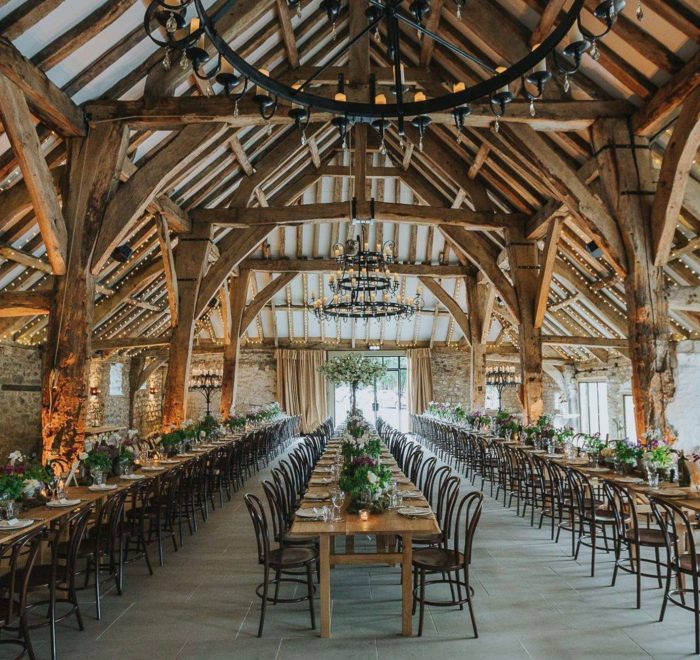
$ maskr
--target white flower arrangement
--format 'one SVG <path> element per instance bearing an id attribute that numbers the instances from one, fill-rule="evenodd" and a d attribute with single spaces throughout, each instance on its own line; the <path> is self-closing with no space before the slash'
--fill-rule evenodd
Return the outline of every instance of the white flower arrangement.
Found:
<path id="1" fill-rule="evenodd" d="M 35 479 L 27 479 L 24 483 L 23 489 L 23 493 L 28 495 L 32 495 L 38 491 L 42 487 L 42 483 Z"/>
<path id="2" fill-rule="evenodd" d="M 24 456 L 20 450 L 15 450 L 10 453 L 8 457 L 10 465 L 15 465 L 15 463 L 20 462 L 20 463 L 24 461 Z"/>
<path id="3" fill-rule="evenodd" d="M 386 373 L 386 369 L 382 363 L 376 360 L 352 353 L 343 356 L 330 359 L 318 369 L 332 383 L 336 385 L 343 385 L 360 386 L 373 384 L 375 379 L 382 376 Z"/>

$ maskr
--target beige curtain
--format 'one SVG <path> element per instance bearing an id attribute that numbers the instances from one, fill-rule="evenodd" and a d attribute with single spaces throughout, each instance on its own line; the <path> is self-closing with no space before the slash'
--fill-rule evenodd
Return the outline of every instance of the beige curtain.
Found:
<path id="1" fill-rule="evenodd" d="M 412 349 L 407 351 L 408 365 L 408 378 L 409 414 L 420 414 L 424 413 L 433 397 L 433 389 L 431 363 L 430 349 L 426 348 Z"/>
<path id="2" fill-rule="evenodd" d="M 317 370 L 326 360 L 326 352 L 319 350 L 287 350 L 279 349 L 276 354 L 277 360 L 277 389 L 279 401 L 282 409 L 292 416 L 300 415 L 301 419 L 301 429 L 304 434 L 313 431 L 328 415 L 325 377 Z"/>

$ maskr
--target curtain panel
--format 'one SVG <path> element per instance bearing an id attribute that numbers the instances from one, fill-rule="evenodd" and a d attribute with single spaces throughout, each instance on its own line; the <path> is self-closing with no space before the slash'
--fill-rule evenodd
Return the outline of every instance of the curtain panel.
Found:
<path id="1" fill-rule="evenodd" d="M 292 416 L 300 415 L 301 419 L 301 429 L 303 433 L 309 433 L 328 417 L 328 413 L 325 378 L 317 369 L 326 362 L 326 352 L 319 350 L 294 350 L 278 349 L 276 353 L 277 363 L 277 391 L 282 409 Z"/>
<path id="2" fill-rule="evenodd" d="M 408 361 L 408 378 L 409 414 L 420 414 L 424 413 L 433 397 L 433 388 L 430 349 L 425 348 L 407 350 L 406 354 Z"/>

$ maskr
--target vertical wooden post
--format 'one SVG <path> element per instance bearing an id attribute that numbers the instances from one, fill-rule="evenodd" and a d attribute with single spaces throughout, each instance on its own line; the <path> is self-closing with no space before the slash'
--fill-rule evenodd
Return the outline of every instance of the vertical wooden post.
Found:
<path id="1" fill-rule="evenodd" d="M 87 375 L 91 351 L 91 337 L 93 321 L 95 282 L 91 272 L 91 262 L 98 232 L 107 203 L 115 191 L 128 143 L 127 127 L 119 122 L 92 127 L 86 138 L 70 138 L 66 139 L 67 161 L 67 177 L 64 183 L 62 211 L 67 225 L 69 251 L 65 276 L 57 278 L 54 289 L 45 356 L 42 396 L 42 420 L 43 454 L 45 458 L 55 454 L 84 438 L 87 403 Z"/>
<path id="2" fill-rule="evenodd" d="M 465 280 L 469 318 L 469 328 L 471 349 L 470 398 L 472 410 L 485 409 L 486 387 L 486 354 L 485 350 L 486 336 L 490 324 L 491 310 L 493 304 L 495 289 L 490 283 L 484 281 L 478 282 L 477 275 L 466 275 Z"/>
<path id="3" fill-rule="evenodd" d="M 665 295 L 663 269 L 654 265 L 651 231 L 651 210 L 655 189 L 651 167 L 651 157 L 648 138 L 634 137 L 626 122 L 619 120 L 600 120 L 593 126 L 593 137 L 604 194 L 617 219 L 627 256 L 628 271 L 624 281 L 632 373 L 632 387 L 637 435 L 641 439 L 648 430 L 667 427 L 665 409 L 675 392 L 673 373 L 674 356 L 670 339 L 670 325 Z"/>
<path id="4" fill-rule="evenodd" d="M 231 410 L 235 404 L 240 337 L 243 329 L 241 325 L 245 309 L 251 273 L 248 269 L 242 269 L 237 277 L 233 279 L 230 288 L 230 294 L 228 302 L 230 313 L 230 323 L 228 327 L 230 335 L 225 338 L 221 398 L 221 415 L 222 419 L 230 418 Z"/>
<path id="5" fill-rule="evenodd" d="M 519 331 L 521 364 L 521 391 L 526 423 L 536 422 L 543 413 L 544 406 L 543 395 L 543 364 L 541 334 L 540 328 L 535 327 L 535 315 L 539 281 L 539 256 L 536 242 L 527 240 L 521 228 L 509 228 L 506 232 L 508 253 L 511 273 L 520 305 Z"/>
<path id="6" fill-rule="evenodd" d="M 191 365 L 192 345 L 194 335 L 195 307 L 211 243 L 211 225 L 195 225 L 191 233 L 180 236 L 178 248 L 175 252 L 175 268 L 177 276 L 179 303 L 178 324 L 173 330 L 170 345 L 168 369 L 164 389 L 163 416 L 163 430 L 168 431 L 178 427 L 185 420 L 189 378 Z"/>
<path id="7" fill-rule="evenodd" d="M 129 429 L 134 428 L 134 411 L 135 397 L 140 385 L 141 377 L 145 367 L 145 357 L 140 356 L 130 358 L 129 373 Z"/>

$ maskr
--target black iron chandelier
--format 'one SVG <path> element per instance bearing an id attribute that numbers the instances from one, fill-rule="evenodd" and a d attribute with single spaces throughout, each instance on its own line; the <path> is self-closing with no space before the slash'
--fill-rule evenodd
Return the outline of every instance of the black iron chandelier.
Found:
<path id="1" fill-rule="evenodd" d="M 505 389 L 515 387 L 521 383 L 514 367 L 509 367 L 499 366 L 488 369 L 486 373 L 486 385 L 494 387 L 498 395 L 498 410 L 501 411 L 502 407 L 502 395 Z"/>
<path id="2" fill-rule="evenodd" d="M 602 24 L 600 32 L 593 32 L 582 25 L 580 16 L 585 0 L 575 0 L 549 34 L 525 57 L 508 67 L 494 65 L 448 41 L 424 25 L 431 10 L 431 0 L 412 0 L 407 11 L 402 8 L 402 0 L 365 0 L 367 23 L 363 30 L 334 51 L 334 56 L 304 81 L 289 85 L 271 76 L 269 71 L 251 64 L 218 33 L 217 24 L 231 9 L 236 0 L 225 1 L 216 11 L 205 10 L 202 0 L 151 0 L 144 18 L 146 32 L 153 41 L 166 49 L 163 65 L 168 69 L 176 62 L 185 69 L 191 67 L 197 77 L 217 82 L 231 99 L 237 115 L 239 101 L 252 88 L 252 98 L 264 120 L 270 120 L 277 113 L 280 98 L 291 104 L 288 115 L 302 132 L 302 142 L 313 111 L 330 113 L 345 145 L 348 130 L 358 122 L 368 123 L 380 132 L 382 140 L 391 120 L 396 120 L 399 136 L 405 136 L 405 122 L 409 121 L 418 132 L 421 144 L 433 113 L 451 111 L 459 141 L 465 120 L 470 114 L 469 102 L 488 98 L 495 118 L 494 129 L 498 131 L 498 119 L 506 113 L 507 105 L 515 98 L 510 85 L 520 79 L 523 96 L 530 102 L 530 113 L 535 116 L 535 102 L 543 96 L 546 85 L 552 77 L 547 60 L 564 78 L 564 90 L 569 91 L 569 77 L 578 71 L 585 53 L 595 59 L 599 58 L 598 42 L 610 32 L 625 4 L 625 0 L 601 0 L 592 13 Z M 453 82 L 451 93 L 429 99 L 421 89 L 410 90 L 404 79 L 401 25 L 417 31 L 419 39 L 431 39 L 459 58 L 479 67 L 487 78 L 472 85 L 462 81 Z M 379 84 L 372 73 L 367 81 L 346 81 L 368 85 L 369 91 L 366 100 L 348 99 L 345 76 L 340 74 L 335 90 L 324 90 L 316 81 L 326 69 L 345 56 L 354 43 L 369 32 L 384 48 L 393 70 L 393 80 Z M 343 8 L 342 0 L 323 0 L 321 6 L 334 28 Z M 469 11 L 467 0 L 453 0 L 459 16 Z M 210 58 L 207 39 L 216 51 L 216 63 L 207 69 Z M 302 12 L 302 0 L 287 0 L 288 5 Z M 164 39 L 158 25 L 166 32 Z M 636 14 L 641 19 L 640 5 Z"/>
<path id="3" fill-rule="evenodd" d="M 394 261 L 394 241 L 386 241 L 383 245 L 378 243 L 375 250 L 371 250 L 369 245 L 359 234 L 355 240 L 349 239 L 344 244 L 336 243 L 333 247 L 333 252 L 338 268 L 329 278 L 330 298 L 321 295 L 317 298 L 312 294 L 310 304 L 311 309 L 320 321 L 336 319 L 365 319 L 398 317 L 404 319 L 409 319 L 423 307 L 423 301 L 419 290 L 414 298 L 399 294 L 400 286 L 398 275 L 391 273 L 389 267 Z"/>
<path id="4" fill-rule="evenodd" d="M 221 390 L 222 386 L 222 376 L 216 373 L 207 372 L 192 375 L 189 387 L 189 391 L 195 392 L 199 392 L 204 396 L 206 405 L 206 416 L 211 416 L 211 400 L 214 393 Z"/>

